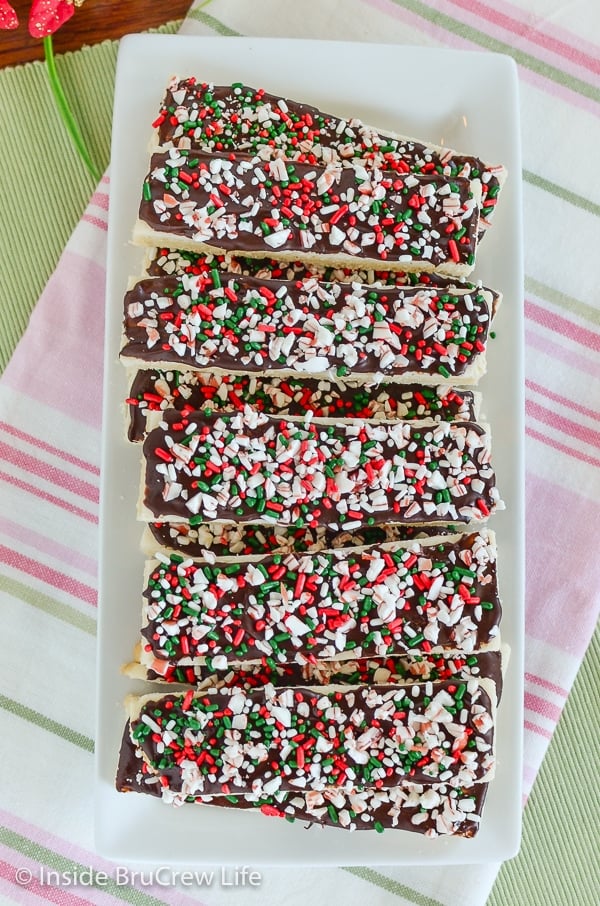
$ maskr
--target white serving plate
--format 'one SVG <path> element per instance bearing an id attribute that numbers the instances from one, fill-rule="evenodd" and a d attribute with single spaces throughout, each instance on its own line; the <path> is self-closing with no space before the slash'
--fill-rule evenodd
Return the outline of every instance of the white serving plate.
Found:
<path id="1" fill-rule="evenodd" d="M 520 132 L 516 67 L 511 58 L 493 54 L 401 46 L 300 40 L 135 35 L 122 40 L 118 59 L 112 147 L 107 289 L 101 524 L 95 831 L 99 853 L 118 861 L 164 864 L 329 865 L 437 864 L 497 862 L 515 856 L 520 843 L 521 811 L 524 590 L 523 393 L 523 293 Z M 117 793 L 113 785 L 125 716 L 121 703 L 127 693 L 149 691 L 151 685 L 130 680 L 119 673 L 139 636 L 143 564 L 139 546 L 141 527 L 135 517 L 140 465 L 139 448 L 126 442 L 122 407 L 128 388 L 119 358 L 123 295 L 130 276 L 141 274 L 143 251 L 129 243 L 147 167 L 151 128 L 169 76 L 175 74 L 221 83 L 242 82 L 343 115 L 355 115 L 373 125 L 472 153 L 491 163 L 504 163 L 510 171 L 492 228 L 480 248 L 475 276 L 505 294 L 494 328 L 498 336 L 489 345 L 489 370 L 482 384 L 485 414 L 492 425 L 497 481 L 507 508 L 490 521 L 498 537 L 500 585 L 504 608 L 502 635 L 512 650 L 497 726 L 498 770 L 488 794 L 481 830 L 474 839 L 430 838 L 401 831 L 351 833 L 331 828 L 310 828 L 250 813 L 190 806 L 174 809 L 143 795 Z"/>

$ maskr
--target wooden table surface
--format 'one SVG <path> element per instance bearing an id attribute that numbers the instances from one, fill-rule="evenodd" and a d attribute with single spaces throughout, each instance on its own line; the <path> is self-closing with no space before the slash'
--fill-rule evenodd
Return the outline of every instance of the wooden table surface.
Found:
<path id="1" fill-rule="evenodd" d="M 128 33 L 140 32 L 172 20 L 183 18 L 191 5 L 192 0 L 168 0 L 164 2 L 152 0 L 85 0 L 83 6 L 76 8 L 73 16 L 53 36 L 54 53 L 76 50 L 87 44 L 93 44 L 108 39 L 117 39 Z M 28 22 L 31 0 L 10 0 L 19 18 L 19 28 L 12 31 L 0 31 L 0 68 L 44 59 L 42 41 L 31 37 L 28 30 Z"/>

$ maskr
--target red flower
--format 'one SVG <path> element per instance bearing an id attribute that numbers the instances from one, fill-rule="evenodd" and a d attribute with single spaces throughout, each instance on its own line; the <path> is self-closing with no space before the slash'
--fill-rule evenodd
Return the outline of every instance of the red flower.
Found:
<path id="1" fill-rule="evenodd" d="M 75 5 L 80 6 L 84 0 L 33 0 L 29 17 L 29 31 L 33 38 L 45 38 L 55 33 L 74 13 Z M 19 23 L 15 10 L 7 0 L 0 0 L 0 29 L 14 29 L 18 27 Z"/>
<path id="2" fill-rule="evenodd" d="M 43 38 L 52 34 L 66 22 L 74 14 L 74 0 L 33 0 L 29 18 L 29 31 L 33 38 Z"/>
<path id="3" fill-rule="evenodd" d="M 8 0 L 0 0 L 0 29 L 9 30 L 17 28 L 19 23 L 17 15 L 11 4 L 6 1 Z"/>

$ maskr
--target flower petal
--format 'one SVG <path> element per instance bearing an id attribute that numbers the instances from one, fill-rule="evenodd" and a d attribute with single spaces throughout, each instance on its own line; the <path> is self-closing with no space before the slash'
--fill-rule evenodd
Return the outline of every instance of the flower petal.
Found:
<path id="1" fill-rule="evenodd" d="M 74 14 L 74 5 L 73 0 L 33 0 L 29 18 L 29 31 L 33 38 L 43 38 L 53 34 Z"/>
<path id="2" fill-rule="evenodd" d="M 11 30 L 17 28 L 19 24 L 18 18 L 13 6 L 5 0 L 0 0 L 0 30 Z"/>

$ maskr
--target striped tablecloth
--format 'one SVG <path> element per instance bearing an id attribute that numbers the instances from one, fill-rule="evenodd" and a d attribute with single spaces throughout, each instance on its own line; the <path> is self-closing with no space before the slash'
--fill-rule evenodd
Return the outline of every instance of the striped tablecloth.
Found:
<path id="1" fill-rule="evenodd" d="M 91 188 L 54 118 L 42 68 L 34 65 L 0 73 L 0 151 L 2 155 L 3 265 L 0 275 L 0 348 L 6 359 L 22 331 L 30 303 L 63 251 L 0 382 L 0 590 L 4 619 L 1 706 L 0 893 L 1 902 L 110 903 L 280 903 L 405 903 L 431 906 L 522 904 L 585 904 L 594 902 L 593 834 L 575 824 L 597 814 L 597 786 L 590 781 L 593 717 L 588 680 L 581 686 L 559 739 L 554 771 L 543 783 L 554 800 L 536 805 L 536 788 L 526 812 L 523 856 L 506 866 L 493 890 L 499 865 L 463 868 L 263 870 L 261 888 L 226 886 L 218 871 L 210 884 L 192 887 L 120 883 L 112 867 L 94 855 L 91 827 L 96 578 L 105 247 L 109 181 L 105 176 L 85 208 Z M 527 456 L 527 607 L 524 789 L 529 794 L 589 643 L 598 614 L 597 531 L 600 509 L 600 304 L 595 264 L 600 236 L 600 181 L 596 178 L 600 128 L 600 48 L 591 43 L 600 33 L 600 8 L 591 0 L 566 6 L 539 0 L 534 5 L 468 0 L 300 0 L 296 4 L 267 0 L 215 0 L 194 5 L 181 31 L 215 35 L 235 35 L 319 37 L 484 49 L 513 54 L 521 77 L 525 201 Z M 98 160 L 106 162 L 115 46 L 104 45 L 58 61 Z M 559 854 L 568 849 L 567 863 L 553 880 L 546 850 Z M 107 881 L 90 888 L 84 869 L 107 872 Z M 22 201 L 24 189 L 42 200 L 36 216 Z M 46 882 L 48 870 L 68 872 L 59 890 Z M 84 211 L 68 244 L 66 236 Z"/>

